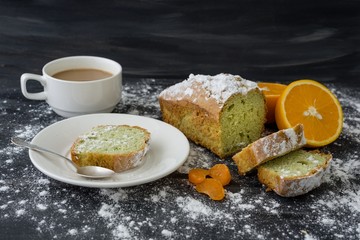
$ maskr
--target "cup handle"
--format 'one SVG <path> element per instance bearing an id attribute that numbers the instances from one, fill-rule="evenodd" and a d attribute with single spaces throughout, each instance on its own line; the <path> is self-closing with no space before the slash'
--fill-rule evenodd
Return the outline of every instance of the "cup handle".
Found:
<path id="1" fill-rule="evenodd" d="M 26 84 L 28 80 L 34 80 L 40 82 L 43 87 L 47 86 L 46 85 L 46 80 L 43 76 L 35 74 L 25 73 L 21 75 L 21 87 L 22 93 L 26 98 L 34 100 L 46 100 L 47 98 L 45 90 L 41 92 L 35 93 L 29 93 L 27 90 Z"/>

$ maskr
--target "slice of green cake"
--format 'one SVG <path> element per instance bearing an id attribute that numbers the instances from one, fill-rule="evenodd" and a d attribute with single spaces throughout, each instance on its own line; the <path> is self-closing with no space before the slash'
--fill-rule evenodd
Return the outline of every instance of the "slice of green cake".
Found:
<path id="1" fill-rule="evenodd" d="M 279 196 L 289 197 L 301 195 L 306 193 L 320 186 L 324 174 L 330 165 L 332 159 L 332 155 L 323 153 L 317 150 L 310 151 L 300 150 L 296 150 L 276 159 L 266 162 L 258 167 L 258 175 L 259 181 L 268 187 L 268 190 L 274 190 Z"/>
<path id="2" fill-rule="evenodd" d="M 119 125 L 99 125 L 80 136 L 78 138 L 73 144 L 71 148 L 71 157 L 74 163 L 80 166 L 99 166 L 111 169 L 117 172 L 124 171 L 140 165 L 148 149 L 148 142 L 150 138 L 150 134 L 147 130 L 137 126 Z"/>
<path id="3" fill-rule="evenodd" d="M 239 174 L 244 175 L 259 165 L 276 158 L 298 149 L 302 147 L 306 144 L 306 140 L 304 136 L 303 125 L 299 124 L 292 128 L 280 130 L 257 140 L 246 147 L 232 157 L 238 167 Z"/>

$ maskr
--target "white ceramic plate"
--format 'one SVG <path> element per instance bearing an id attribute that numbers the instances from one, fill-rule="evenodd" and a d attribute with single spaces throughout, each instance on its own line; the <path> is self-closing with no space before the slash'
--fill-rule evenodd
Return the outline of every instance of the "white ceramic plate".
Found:
<path id="1" fill-rule="evenodd" d="M 146 155 L 143 164 L 133 169 L 120 173 L 115 174 L 115 176 L 105 179 L 89 179 L 78 176 L 69 162 L 49 154 L 29 150 L 29 155 L 31 160 L 35 167 L 48 176 L 54 179 L 67 183 L 75 185 L 88 187 L 107 188 L 125 187 L 143 184 L 157 180 L 175 171 L 184 163 L 188 156 L 190 147 L 187 138 L 176 128 L 164 122 L 155 119 L 133 115 L 121 114 L 113 114 L 97 114 L 85 115 L 71 118 L 60 121 L 47 127 L 40 132 L 33 138 L 32 143 L 42 146 L 63 155 L 70 157 L 70 147 L 77 137 L 85 132 L 98 125 L 105 124 L 115 124 L 119 125 L 124 124 L 143 127 L 151 133 L 150 145 L 150 149 Z"/>

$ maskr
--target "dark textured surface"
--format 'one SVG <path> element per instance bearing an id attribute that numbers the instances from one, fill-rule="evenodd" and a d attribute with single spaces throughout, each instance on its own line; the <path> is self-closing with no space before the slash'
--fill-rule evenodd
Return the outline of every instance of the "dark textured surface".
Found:
<path id="1" fill-rule="evenodd" d="M 47 1 L 1 1 L 0 6 L 0 160 L 0 239 L 7 239 L 246 239 L 360 239 L 360 159 L 359 155 L 360 123 L 360 59 L 359 50 L 360 4 L 356 1 L 302 1 L 298 4 L 292 1 L 208 1 L 203 3 L 186 1 Z M 224 201 L 215 202 L 196 192 L 187 182 L 186 172 L 193 167 L 209 167 L 221 160 L 202 148 L 191 143 L 191 154 L 182 168 L 165 178 L 146 185 L 120 189 L 94 189 L 72 186 L 51 179 L 40 172 L 30 163 L 28 151 L 9 145 L 10 136 L 23 136 L 29 140 L 45 127 L 63 119 L 52 112 L 46 103 L 27 100 L 21 94 L 19 83 L 20 75 L 25 72 L 40 73 L 43 65 L 52 59 L 72 55 L 96 55 L 111 58 L 121 63 L 124 69 L 124 92 L 123 103 L 118 105 L 114 112 L 134 114 L 160 119 L 161 115 L 156 96 L 166 87 L 182 80 L 192 73 L 212 74 L 227 72 L 258 81 L 272 81 L 288 83 L 299 78 L 311 78 L 326 84 L 338 97 L 344 109 L 345 121 L 343 133 L 337 141 L 323 149 L 333 153 L 334 161 L 323 185 L 309 194 L 295 198 L 281 198 L 272 193 L 266 193 L 254 174 L 244 177 L 239 176 L 233 163 L 227 159 L 233 178 Z M 35 84 L 31 86 L 36 90 L 41 88 Z"/>
<path id="2" fill-rule="evenodd" d="M 287 82 L 302 78 L 314 78 L 323 82 L 337 81 L 359 85 L 359 32 L 360 18 L 358 14 L 360 8 L 357 1 L 347 1 L 343 3 L 336 1 L 302 1 L 298 4 L 286 1 L 228 1 L 224 3 L 219 1 L 211 1 L 204 3 L 188 1 L 108 1 L 104 4 L 96 1 L 88 1 L 84 3 L 56 1 L 2 1 L 0 11 L 0 30 L 1 80 L 11 78 L 15 87 L 20 72 L 40 72 L 43 65 L 50 60 L 69 55 L 98 55 L 114 59 L 123 65 L 125 77 L 185 78 L 189 73 L 202 73 L 215 74 L 221 72 L 240 73 L 249 79 Z"/>

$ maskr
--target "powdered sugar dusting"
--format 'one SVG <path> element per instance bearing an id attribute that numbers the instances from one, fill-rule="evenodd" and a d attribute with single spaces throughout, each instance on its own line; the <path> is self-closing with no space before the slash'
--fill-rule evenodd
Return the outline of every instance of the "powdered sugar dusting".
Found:
<path id="1" fill-rule="evenodd" d="M 293 146 L 294 146 L 299 143 L 302 145 L 306 144 L 306 140 L 303 131 L 302 133 L 302 130 L 298 136 L 293 128 L 289 128 L 284 130 L 284 134 L 285 134 L 288 140 L 291 144 Z M 300 135 L 300 141 L 299 140 L 299 136 Z"/>
<path id="2" fill-rule="evenodd" d="M 200 217 L 209 217 L 209 216 L 214 214 L 213 210 L 209 207 L 205 205 L 201 202 L 197 200 L 190 197 L 177 197 L 176 200 L 177 205 L 186 213 L 187 213 L 189 217 L 195 220 L 199 218 Z"/>
<path id="3" fill-rule="evenodd" d="M 212 239 L 223 236 L 232 239 L 360 239 L 360 188 L 359 184 L 360 158 L 358 150 L 360 135 L 360 101 L 352 89 L 333 89 L 344 109 L 345 119 L 344 128 L 339 140 L 322 150 L 332 152 L 334 156 L 329 173 L 325 175 L 324 183 L 317 189 L 301 197 L 295 198 L 282 198 L 273 193 L 265 192 L 265 188 L 259 183 L 254 173 L 244 177 L 238 175 L 236 167 L 231 160 L 221 160 L 207 150 L 191 142 L 190 156 L 180 169 L 167 177 L 149 184 L 129 188 L 103 189 L 84 188 L 68 185 L 49 178 L 37 170 L 30 162 L 27 150 L 9 144 L 8 138 L 1 142 L 0 155 L 3 161 L 0 167 L 0 223 L 4 226 L 26 226 L 31 239 L 76 239 L 80 238 L 99 239 Z M 53 113 L 46 103 L 20 100 L 14 96 L 0 102 L 5 124 L 0 125 L 2 133 L 7 132 L 11 136 L 22 136 L 30 140 L 43 128 L 62 119 Z M 123 102 L 116 107 L 115 112 L 137 114 L 157 118 L 161 117 L 157 97 L 163 88 L 155 83 L 154 79 L 145 79 L 133 84 L 125 84 Z M 188 183 L 186 174 L 191 168 L 198 167 L 208 168 L 217 163 L 225 163 L 229 166 L 233 179 L 227 187 L 225 200 L 218 202 L 210 200 L 207 196 L 196 192 L 193 185 Z"/>
<path id="4" fill-rule="evenodd" d="M 207 149 L 201 147 L 191 142 L 190 143 L 191 147 L 190 148 L 190 152 L 186 162 L 177 170 L 181 173 L 186 174 L 187 174 L 192 168 L 201 167 L 209 169 L 216 158 L 216 157 L 212 156 Z"/>
<path id="5" fill-rule="evenodd" d="M 229 97 L 236 93 L 247 94 L 251 90 L 257 87 L 257 83 L 244 79 L 237 75 L 226 74 L 222 73 L 214 76 L 197 74 L 199 75 L 190 74 L 188 79 L 184 80 L 184 81 L 174 85 L 163 91 L 160 96 L 167 100 L 176 99 L 183 99 L 184 97 L 188 98 L 192 98 L 195 103 L 197 99 L 198 90 L 201 89 L 204 91 L 204 97 L 207 99 L 214 99 L 222 107 Z"/>
<path id="6" fill-rule="evenodd" d="M 74 150 L 76 153 L 85 152 L 89 152 L 116 153 L 120 154 L 127 153 L 133 151 L 137 151 L 144 147 L 144 142 L 147 140 L 145 130 L 134 127 L 121 125 L 100 125 L 102 126 L 97 126 L 80 136 L 79 136 L 77 144 Z"/>
<path id="7" fill-rule="evenodd" d="M 306 143 L 305 139 L 302 125 L 298 125 L 292 128 L 281 130 L 261 138 L 256 141 L 247 147 L 246 149 L 251 149 L 255 156 L 258 165 L 276 157 L 284 155 L 289 152 L 303 147 Z M 239 153 L 236 157 L 242 160 L 246 160 L 248 152 L 244 151 Z M 241 171 L 246 172 L 252 169 L 241 169 Z"/>

